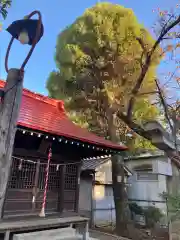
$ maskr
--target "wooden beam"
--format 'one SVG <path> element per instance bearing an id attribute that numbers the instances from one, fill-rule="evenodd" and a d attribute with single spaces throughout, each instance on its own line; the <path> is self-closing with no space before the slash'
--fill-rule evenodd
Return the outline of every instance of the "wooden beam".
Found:
<path id="1" fill-rule="evenodd" d="M 34 150 L 29 150 L 21 148 L 15 148 L 13 154 L 15 156 L 17 156 L 27 158 L 33 159 L 33 158 L 37 159 L 41 158 L 43 159 L 47 159 L 48 156 L 47 153 L 42 153 L 38 151 Z M 53 160 L 62 160 L 60 155 L 54 154 L 52 156 Z"/>
<path id="2" fill-rule="evenodd" d="M 22 94 L 23 84 L 23 76 L 22 72 L 18 69 L 10 69 L 8 73 L 7 80 L 4 89 L 4 95 L 1 100 L 0 109 L 0 218 L 2 218 L 3 207 L 5 198 L 6 191 L 9 175 L 10 169 L 12 162 L 12 154 L 16 129 L 17 121 L 19 113 Z"/>
<path id="3" fill-rule="evenodd" d="M 48 153 L 42 153 L 36 150 L 29 150 L 22 148 L 14 148 L 13 156 L 25 158 L 34 159 L 42 159 L 47 160 L 48 155 L 46 154 Z M 79 159 L 76 155 L 74 158 L 70 158 L 72 159 L 74 159 L 70 161 L 68 156 L 63 155 L 65 154 L 59 155 L 61 154 L 56 154 L 52 153 L 52 160 L 54 160 L 58 163 L 63 163 L 74 162 L 78 162 L 79 160 Z"/>
<path id="4" fill-rule="evenodd" d="M 38 149 L 38 153 L 39 152 L 43 154 L 46 154 L 50 144 L 50 141 L 47 141 L 44 137 L 41 141 L 40 145 Z"/>

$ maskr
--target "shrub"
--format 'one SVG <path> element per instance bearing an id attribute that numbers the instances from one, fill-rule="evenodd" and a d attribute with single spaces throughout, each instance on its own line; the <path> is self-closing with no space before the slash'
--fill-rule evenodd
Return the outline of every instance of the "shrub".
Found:
<path id="1" fill-rule="evenodd" d="M 163 216 L 163 215 L 159 208 L 158 208 L 151 206 L 145 209 L 144 210 L 144 214 L 143 214 L 145 217 L 147 227 L 152 227 L 150 228 L 154 227 L 155 224 L 158 223 Z"/>
<path id="2" fill-rule="evenodd" d="M 130 211 L 135 214 L 138 215 L 142 215 L 143 213 L 143 208 L 136 203 L 130 203 L 129 206 Z"/>

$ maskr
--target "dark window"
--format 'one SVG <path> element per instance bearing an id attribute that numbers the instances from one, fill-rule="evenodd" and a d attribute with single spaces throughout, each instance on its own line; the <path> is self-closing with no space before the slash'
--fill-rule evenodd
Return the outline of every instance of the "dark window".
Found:
<path id="1" fill-rule="evenodd" d="M 139 173 L 137 170 L 137 180 L 144 181 L 157 181 L 158 179 L 158 174 L 156 174 L 149 172 L 144 171 L 143 173 L 143 171 L 139 171 Z"/>

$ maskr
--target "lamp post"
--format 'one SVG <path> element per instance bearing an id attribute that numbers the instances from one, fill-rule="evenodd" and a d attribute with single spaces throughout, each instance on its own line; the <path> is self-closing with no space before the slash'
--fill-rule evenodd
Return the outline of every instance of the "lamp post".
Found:
<path id="1" fill-rule="evenodd" d="M 39 41 L 43 35 L 44 30 L 42 22 L 41 13 L 38 11 L 34 11 L 24 18 L 24 19 L 13 22 L 7 29 L 7 30 L 12 36 L 7 49 L 5 60 L 5 67 L 7 74 L 7 79 L 4 88 L 0 90 L 0 96 L 1 100 L 0 107 L 0 218 L 2 218 L 4 201 L 5 197 L 9 174 L 10 169 L 12 160 L 12 152 L 13 148 L 17 122 L 19 113 L 23 86 L 24 69 L 28 61 L 31 56 L 36 45 Z M 27 44 L 31 46 L 30 50 L 20 68 L 20 69 L 11 68 L 10 70 L 8 67 L 8 60 L 10 51 L 12 44 L 15 39 L 19 40 L 23 44 Z M 33 15 L 38 15 L 38 19 L 31 19 Z"/>

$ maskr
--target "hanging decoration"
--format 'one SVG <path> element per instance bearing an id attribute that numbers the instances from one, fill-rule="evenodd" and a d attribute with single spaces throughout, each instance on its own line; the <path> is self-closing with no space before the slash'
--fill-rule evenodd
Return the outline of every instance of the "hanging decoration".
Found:
<path id="1" fill-rule="evenodd" d="M 21 170 L 22 170 L 22 158 L 21 160 L 20 158 L 19 163 L 18 169 Z"/>
<path id="2" fill-rule="evenodd" d="M 45 217 L 45 209 L 47 194 L 48 181 L 49 175 L 49 168 L 52 155 L 52 151 L 50 146 L 48 157 L 48 161 L 47 163 L 46 174 L 45 183 L 44 192 L 43 201 L 41 211 L 39 215 L 41 217 Z"/>
<path id="3" fill-rule="evenodd" d="M 59 166 L 61 165 L 57 164 L 56 167 L 56 171 L 60 170 L 59 169 Z"/>
<path id="4" fill-rule="evenodd" d="M 12 158 L 20 161 L 21 162 L 22 160 L 22 164 L 24 162 L 35 164 L 37 164 L 37 161 L 30 160 L 26 159 L 23 159 L 18 157 L 12 156 Z M 65 163 L 60 164 L 50 163 L 51 166 L 55 166 L 57 169 L 57 166 L 61 167 L 60 166 L 68 165 Z M 82 161 L 78 162 L 68 162 L 68 164 L 73 165 L 77 165 L 79 163 L 80 165 L 81 162 Z"/>
<path id="5" fill-rule="evenodd" d="M 56 141 L 62 142 L 66 144 L 70 144 L 83 147 L 86 148 L 95 150 L 103 152 L 107 154 L 107 153 L 111 153 L 116 154 L 120 153 L 122 151 L 117 151 L 110 149 L 106 149 L 106 148 L 104 149 L 94 145 L 90 144 L 86 144 L 82 142 L 78 142 L 74 140 L 68 140 L 64 137 L 58 137 L 47 135 L 37 132 L 21 129 L 18 129 L 24 134 L 28 133 L 32 136 L 36 135 L 40 138 L 41 136 L 45 135 L 45 138 L 48 139 L 52 139 L 53 141 L 58 140 Z"/>
<path id="6" fill-rule="evenodd" d="M 30 160 L 26 159 L 22 159 L 18 157 L 14 157 L 14 156 L 11 158 L 19 160 L 20 163 L 18 167 L 19 170 L 23 170 L 22 169 L 23 164 L 21 163 L 25 162 L 35 164 L 37 164 L 37 161 Z M 83 158 L 80 160 L 93 160 L 102 159 L 109 158 L 112 156 L 110 155 L 106 155 L 102 156 L 99 156 L 87 158 Z M 50 163 L 51 166 L 55 166 L 56 167 L 56 171 L 58 171 L 61 165 L 62 166 L 66 165 L 66 163 L 59 164 L 51 163 Z M 67 164 L 69 164 L 74 165 L 75 164 L 76 166 L 77 162 L 73 163 L 75 162 L 71 162 Z M 81 162 L 82 161 L 78 162 L 81 163 Z"/>

